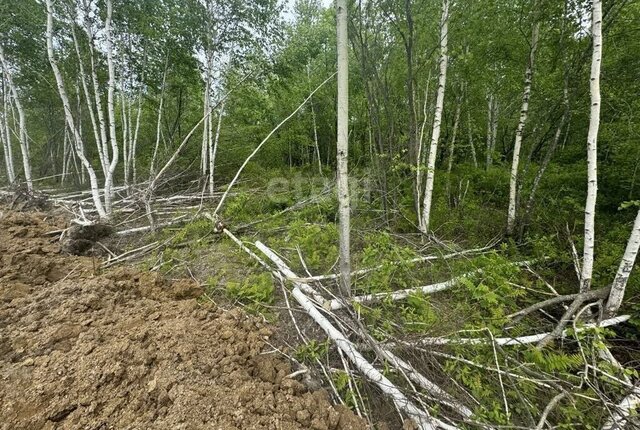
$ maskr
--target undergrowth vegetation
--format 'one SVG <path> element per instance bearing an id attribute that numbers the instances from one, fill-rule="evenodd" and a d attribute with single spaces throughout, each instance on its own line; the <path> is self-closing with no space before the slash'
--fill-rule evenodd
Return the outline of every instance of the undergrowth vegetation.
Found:
<path id="1" fill-rule="evenodd" d="M 536 219 L 519 243 L 515 239 L 504 240 L 487 251 L 458 258 L 418 261 L 421 255 L 443 255 L 461 249 L 481 248 L 491 242 L 504 223 L 500 202 L 505 200 L 502 183 L 508 180 L 500 168 L 488 172 L 472 171 L 460 176 L 454 171 L 452 181 L 462 193 L 452 206 L 447 198 L 435 204 L 434 230 L 440 244 L 423 242 L 418 235 L 406 233 L 416 221 L 409 216 L 392 218 L 387 225 L 380 217 L 375 191 L 357 194 L 353 202 L 359 217 L 354 218 L 352 259 L 354 270 L 375 268 L 353 278 L 353 295 L 386 293 L 443 282 L 457 276 L 460 280 L 447 291 L 431 294 L 413 293 L 401 300 L 384 299 L 374 305 L 358 302 L 352 307 L 371 335 L 380 342 L 441 336 L 486 339 L 487 345 L 451 345 L 439 356 L 431 357 L 420 370 L 437 379 L 445 375 L 454 381 L 453 390 L 478 401 L 474 411 L 479 418 L 498 425 L 530 421 L 544 410 L 550 391 L 571 388 L 576 395 L 569 401 L 561 401 L 553 413 L 557 428 L 572 428 L 577 419 L 588 429 L 602 421 L 602 410 L 590 407 L 602 391 L 617 399 L 623 392 L 612 378 L 635 376 L 636 371 L 626 367 L 623 373 L 599 360 L 610 376 L 600 375 L 598 390 L 576 375 L 596 371 L 586 365 L 597 358 L 604 338 L 623 335 L 635 340 L 634 332 L 616 332 L 609 329 L 592 329 L 575 333 L 570 326 L 566 335 L 572 346 L 568 348 L 539 350 L 532 346 L 500 346 L 492 343 L 496 337 L 525 335 L 549 326 L 547 316 L 533 314 L 514 324 L 508 316 L 532 303 L 552 296 L 552 288 L 561 293 L 573 293 L 577 283 L 571 247 L 578 246 L 580 222 L 575 199 L 568 195 L 547 201 L 561 215 L 547 220 L 543 210 L 534 212 Z M 222 216 L 225 224 L 250 246 L 258 239 L 279 252 L 295 273 L 304 276 L 335 273 L 338 259 L 335 198 L 333 191 L 303 172 L 295 171 L 279 179 L 283 184 L 273 196 L 272 177 L 264 172 L 243 184 L 229 201 Z M 225 236 L 213 233 L 212 223 L 204 217 L 182 227 L 159 233 L 170 245 L 152 259 L 164 261 L 163 271 L 187 261 L 199 263 L 183 266 L 205 280 L 210 296 L 236 303 L 279 324 L 286 325 L 289 317 L 276 309 L 283 304 L 273 277 L 229 242 Z M 602 287 L 612 279 L 630 228 L 612 216 L 610 225 L 598 237 L 598 253 L 593 282 Z M 321 336 L 296 347 L 292 356 L 306 365 L 337 360 L 327 340 Z M 358 380 L 339 370 L 331 374 L 332 384 L 347 406 L 356 409 Z M 543 384 L 528 375 L 547 375 L 567 381 L 572 387 Z M 629 296 L 638 294 L 640 285 L 636 274 L 629 283 Z M 567 181 L 566 172 L 558 172 L 558 176 L 549 174 L 549 183 Z M 627 310 L 639 315 L 633 300 L 629 300 Z M 387 376 L 401 385 L 403 378 L 391 372 Z M 531 395 L 540 397 L 540 403 L 530 403 Z M 429 355 L 418 348 L 411 354 Z M 424 346 L 438 353 L 443 348 Z M 513 265 L 526 260 L 528 265 Z M 402 212 L 410 215 L 411 207 Z"/>

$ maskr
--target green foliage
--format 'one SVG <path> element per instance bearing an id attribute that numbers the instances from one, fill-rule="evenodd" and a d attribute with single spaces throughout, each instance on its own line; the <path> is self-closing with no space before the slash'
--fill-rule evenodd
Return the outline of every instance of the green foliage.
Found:
<path id="1" fill-rule="evenodd" d="M 549 373 L 562 372 L 567 372 L 578 369 L 584 365 L 582 357 L 579 353 L 571 354 L 549 350 L 540 350 L 536 348 L 530 348 L 523 352 L 526 361 L 534 363 L 542 370 Z"/>
<path id="2" fill-rule="evenodd" d="M 328 339 L 323 342 L 319 342 L 315 340 L 311 340 L 306 344 L 301 345 L 295 350 L 294 357 L 299 361 L 310 364 L 315 362 L 316 360 L 321 359 L 327 355 L 328 349 L 330 345 L 330 341 Z"/>
<path id="3" fill-rule="evenodd" d="M 357 402 L 357 394 L 354 389 L 350 387 L 359 382 L 351 378 L 350 375 L 343 371 L 338 371 L 332 374 L 332 379 L 334 383 L 336 389 L 345 403 L 348 408 L 355 409 Z"/>
<path id="4" fill-rule="evenodd" d="M 261 305 L 265 305 L 272 304 L 274 300 L 274 296 L 275 288 L 273 284 L 273 280 L 269 273 L 262 273 L 257 275 L 251 275 L 247 277 L 241 282 L 227 281 L 226 286 L 226 292 L 229 297 L 239 301 L 247 305 L 253 305 L 259 309 Z"/>
<path id="5" fill-rule="evenodd" d="M 295 220 L 289 226 L 283 241 L 294 246 L 299 246 L 307 265 L 310 270 L 322 273 L 332 266 L 336 261 L 338 257 L 338 234 L 336 224 L 325 224 L 307 223 L 301 220 Z"/>
<path id="6" fill-rule="evenodd" d="M 456 295 L 466 307 L 458 309 L 466 314 L 469 327 L 480 323 L 488 327 L 501 327 L 507 321 L 505 317 L 514 307 L 517 298 L 523 295 L 524 291 L 513 283 L 519 272 L 519 268 L 511 264 L 505 258 L 495 254 L 489 254 L 478 259 L 478 264 L 482 264 L 482 272 L 473 276 L 462 278 L 460 282 L 461 287 Z"/>
<path id="7" fill-rule="evenodd" d="M 185 242 L 202 239 L 208 236 L 213 232 L 214 226 L 212 222 L 205 218 L 199 218 L 186 224 L 177 231 L 173 233 L 172 244 L 177 245 L 182 244 Z"/>
<path id="8" fill-rule="evenodd" d="M 415 278 L 414 268 L 416 263 L 407 262 L 418 255 L 411 248 L 399 246 L 388 233 L 383 232 L 366 235 L 364 242 L 366 245 L 362 251 L 361 256 L 361 263 L 363 267 L 375 267 L 377 269 L 367 274 L 363 293 L 372 293 L 390 291 L 408 288 L 411 286 L 411 280 Z"/>

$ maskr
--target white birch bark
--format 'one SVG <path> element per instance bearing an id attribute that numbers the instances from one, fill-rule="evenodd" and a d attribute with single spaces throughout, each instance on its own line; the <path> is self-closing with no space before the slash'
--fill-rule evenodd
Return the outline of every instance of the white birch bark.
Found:
<path id="1" fill-rule="evenodd" d="M 422 166 L 425 160 L 424 141 L 424 134 L 428 118 L 428 113 L 427 109 L 429 92 L 429 88 L 431 80 L 431 69 L 428 75 L 424 98 L 422 114 L 423 114 L 422 122 L 419 135 L 416 159 L 416 180 L 414 185 L 416 198 L 415 201 L 416 212 L 419 224 L 421 225 L 422 219 L 421 201 L 423 184 L 422 179 L 423 175 Z"/>
<path id="2" fill-rule="evenodd" d="M 510 178 L 510 186 L 509 201 L 507 217 L 507 234 L 511 235 L 515 229 L 517 198 L 519 162 L 522 143 L 524 130 L 528 116 L 533 74 L 534 61 L 539 37 L 540 22 L 537 20 L 533 27 L 531 39 L 531 46 L 529 54 L 528 64 L 525 73 L 525 79 L 521 110 L 515 138 Z"/>
<path id="3" fill-rule="evenodd" d="M 585 207 L 585 226 L 583 258 L 580 291 L 584 292 L 590 290 L 593 269 L 595 234 L 595 211 L 598 186 L 597 181 L 597 141 L 600 118 L 600 73 L 602 54 L 602 0 L 592 0 L 592 32 L 593 44 L 590 84 L 590 95 L 591 103 L 587 147 L 587 170 L 588 174 L 587 195 Z"/>
<path id="4" fill-rule="evenodd" d="M 447 166 L 446 191 L 447 197 L 451 202 L 451 173 L 453 165 L 454 156 L 455 150 L 455 145 L 457 137 L 458 131 L 461 112 L 461 108 L 462 100 L 458 99 L 456 108 L 454 116 L 454 123 L 451 137 L 449 142 L 448 155 Z"/>
<path id="5" fill-rule="evenodd" d="M 341 276 L 340 283 L 342 295 L 349 296 L 351 287 L 350 236 L 350 205 L 348 175 L 348 128 L 349 124 L 348 113 L 349 94 L 348 75 L 348 43 L 347 0 L 336 0 L 337 28 L 337 61 L 338 65 L 337 86 L 338 90 L 337 99 L 337 186 L 339 213 L 339 240 L 340 270 Z"/>
<path id="6" fill-rule="evenodd" d="M 29 150 L 28 143 L 28 138 L 26 128 L 26 117 L 16 88 L 13 81 L 9 65 L 4 56 L 3 48 L 0 45 L 0 62 L 6 78 L 6 82 L 13 97 L 13 102 L 18 112 L 19 128 L 18 134 L 23 164 L 23 171 L 28 190 L 31 191 L 33 187 Z"/>
<path id="7" fill-rule="evenodd" d="M 639 210 L 634 223 L 632 231 L 623 256 L 612 285 L 611 290 L 605 309 L 605 318 L 613 317 L 617 312 L 622 302 L 624 295 L 627 282 L 631 272 L 634 266 L 637 255 L 640 248 L 640 210 Z"/>
<path id="8" fill-rule="evenodd" d="M 435 167 L 438 144 L 440 135 L 446 83 L 448 60 L 448 29 L 449 7 L 449 0 L 443 0 L 442 7 L 440 43 L 439 78 L 433 128 L 427 165 L 426 180 L 421 218 L 419 224 L 420 231 L 425 234 L 429 233 L 432 197 L 435 175 Z"/>
<path id="9" fill-rule="evenodd" d="M 122 145 L 123 155 L 124 183 L 125 187 L 128 187 L 129 183 L 129 160 L 130 132 L 128 127 L 130 122 L 127 119 L 127 115 L 128 113 L 126 107 L 127 103 L 125 97 L 124 88 L 124 84 L 121 80 L 120 89 L 121 119 Z"/>
<path id="10" fill-rule="evenodd" d="M 471 117 L 470 110 L 468 110 L 467 113 L 467 122 L 468 140 L 471 153 L 472 157 L 473 164 L 475 168 L 478 168 L 477 156 L 473 139 L 473 134 Z"/>
<path id="11" fill-rule="evenodd" d="M 417 407 L 390 381 L 363 357 L 352 342 L 347 339 L 316 307 L 312 301 L 302 292 L 298 282 L 296 282 L 291 294 L 336 345 L 362 373 L 366 377 L 377 385 L 381 391 L 391 398 L 398 409 L 404 412 L 415 421 L 419 429 L 423 430 L 440 428 L 456 428 L 443 423 Z M 255 243 L 256 247 L 274 262 L 285 276 L 291 279 L 297 276 L 267 247 L 259 241 Z M 337 0 L 338 7 L 344 6 L 344 0 Z"/>
<path id="12" fill-rule="evenodd" d="M 99 158 L 104 176 L 106 176 L 108 171 L 108 165 L 103 153 L 103 143 L 101 139 L 100 130 L 97 124 L 96 117 L 94 110 L 96 105 L 93 100 L 90 92 L 88 88 L 87 80 L 76 34 L 76 33 L 72 25 L 72 37 L 76 54 L 78 61 L 80 75 L 80 79 L 88 110 Z"/>
<path id="13" fill-rule="evenodd" d="M 450 174 L 452 170 L 454 154 L 455 150 L 455 144 L 457 137 L 458 130 L 461 111 L 461 101 L 459 101 L 457 105 L 456 110 L 454 116 L 454 122 L 451 139 L 450 139 L 448 159 L 448 164 L 447 173 Z"/>
<path id="14" fill-rule="evenodd" d="M 208 115 L 209 109 L 209 82 L 208 71 L 207 71 L 204 94 L 203 111 L 203 117 L 205 117 L 205 120 L 203 124 L 203 131 L 201 147 L 201 159 L 200 161 L 201 175 L 204 179 L 207 173 L 207 162 L 208 152 L 209 132 L 210 128 L 209 126 L 210 120 L 210 116 Z"/>
<path id="15" fill-rule="evenodd" d="M 15 182 L 15 170 L 13 160 L 13 152 L 11 134 L 9 126 L 8 112 L 9 96 L 6 87 L 5 79 L 0 74 L 0 81 L 2 82 L 3 96 L 3 101 L 2 122 L 0 123 L 0 127 L 2 130 L 4 154 L 5 163 L 7 174 L 7 179 L 10 185 Z"/>
<path id="16" fill-rule="evenodd" d="M 209 145 L 209 191 L 211 196 L 214 196 L 215 186 L 214 176 L 215 170 L 215 163 L 221 128 L 221 124 L 224 112 L 225 104 L 226 103 L 222 102 L 219 113 L 215 136 L 215 138 L 212 145 Z"/>
<path id="17" fill-rule="evenodd" d="M 140 126 L 141 115 L 142 113 L 142 88 L 141 88 L 138 95 L 138 102 L 136 120 L 135 129 L 131 145 L 130 154 L 130 170 L 132 174 L 132 178 L 133 184 L 137 183 L 136 155 L 137 149 L 137 144 Z"/>
<path id="18" fill-rule="evenodd" d="M 491 131 L 490 152 L 491 156 L 491 160 L 493 163 L 493 158 L 495 150 L 497 138 L 498 131 L 499 109 L 499 105 L 497 97 L 494 97 L 493 102 L 492 110 Z"/>
<path id="19" fill-rule="evenodd" d="M 640 404 L 640 387 L 636 384 L 633 388 L 632 392 L 628 395 L 617 405 L 615 410 L 610 417 L 601 428 L 601 430 L 620 430 L 625 428 L 629 422 L 628 419 L 633 415 Z"/>
<path id="20" fill-rule="evenodd" d="M 119 155 L 119 151 L 116 134 L 116 123 L 114 102 L 115 88 L 115 74 L 113 58 L 113 44 L 111 31 L 112 21 L 112 0 L 107 0 L 106 5 L 107 13 L 105 25 L 108 75 L 108 88 L 107 103 L 109 123 L 109 130 L 111 149 L 111 158 L 109 162 L 109 166 L 108 173 L 105 179 L 104 188 L 104 201 L 105 210 L 109 216 L 112 212 L 112 202 L 111 204 L 112 195 L 113 177 L 118 163 Z"/>
<path id="21" fill-rule="evenodd" d="M 109 154 L 106 127 L 106 123 L 103 110 L 99 84 L 95 62 L 93 41 L 94 37 L 93 31 L 91 28 L 91 24 L 88 19 L 88 6 L 84 5 L 87 10 L 85 12 L 87 19 L 85 23 L 85 30 L 89 39 L 89 51 L 90 59 L 91 77 L 93 86 L 95 107 L 99 124 L 100 134 L 100 145 L 101 147 L 99 151 L 102 157 L 101 163 L 104 165 L 104 176 L 108 176 Z"/>
<path id="22" fill-rule="evenodd" d="M 310 104 L 312 120 L 313 131 L 314 135 L 314 142 L 315 156 L 317 160 L 319 173 L 322 177 L 323 174 L 322 169 L 322 165 L 319 146 L 316 118 L 315 109 L 313 99 L 311 99 Z M 309 86 L 309 90 L 311 90 L 310 65 L 311 64 L 307 63 L 307 79 Z"/>
<path id="23" fill-rule="evenodd" d="M 442 337 L 436 337 L 422 338 L 411 344 L 415 345 L 425 346 L 446 345 L 484 345 L 494 343 L 500 346 L 510 346 L 525 345 L 539 342 L 552 334 L 552 332 L 514 337 L 507 337 L 488 339 L 490 338 L 464 338 Z M 577 327 L 576 331 L 566 329 L 561 332 L 559 338 L 566 338 L 570 333 L 574 334 L 595 328 L 610 327 L 627 321 L 632 317 L 629 315 L 624 315 L 617 317 L 604 320 L 597 323 L 590 323 Z M 384 345 L 388 348 L 396 346 L 392 343 Z"/>
<path id="24" fill-rule="evenodd" d="M 104 219 L 108 218 L 107 214 L 100 198 L 99 188 L 97 178 L 95 171 L 82 150 L 82 138 L 76 127 L 68 97 L 64 86 L 64 82 L 56 61 L 54 56 L 53 43 L 53 11 L 52 0 L 45 0 L 47 12 L 47 24 L 46 28 L 47 48 L 47 52 L 50 64 L 56 80 L 57 89 L 62 102 L 65 114 L 65 120 L 73 135 L 76 153 L 87 172 L 89 176 L 92 196 L 96 210 L 100 218 Z"/>
<path id="25" fill-rule="evenodd" d="M 167 58 L 165 62 L 165 68 L 163 74 L 163 81 L 162 79 L 160 98 L 157 117 L 156 130 L 156 139 L 153 152 L 152 159 L 150 165 L 150 176 L 153 181 L 155 174 L 155 166 L 157 159 L 159 147 L 161 136 L 161 124 L 162 114 L 164 99 L 164 92 L 165 88 L 167 71 L 168 63 L 168 53 Z M 204 118 L 206 119 L 208 115 L 206 112 Z"/>

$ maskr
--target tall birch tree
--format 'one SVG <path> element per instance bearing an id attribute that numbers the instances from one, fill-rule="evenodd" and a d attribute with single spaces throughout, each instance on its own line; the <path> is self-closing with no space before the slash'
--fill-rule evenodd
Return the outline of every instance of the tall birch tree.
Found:
<path id="1" fill-rule="evenodd" d="M 49 62 L 55 78 L 59 96 L 63 105 L 65 120 L 66 124 L 73 134 L 74 147 L 77 155 L 88 174 L 90 182 L 92 198 L 100 219 L 107 219 L 108 215 L 101 200 L 97 176 L 93 167 L 84 153 L 81 134 L 76 125 L 62 75 L 59 68 L 54 54 L 53 31 L 53 23 L 54 17 L 53 4 L 52 0 L 45 0 L 47 12 L 46 34 L 47 52 Z"/>
<path id="2" fill-rule="evenodd" d="M 509 201 L 507 217 L 507 234 L 511 235 L 515 229 L 518 183 L 518 176 L 520 155 L 524 131 L 528 116 L 533 74 L 534 63 L 539 37 L 540 22 L 537 18 L 533 26 L 528 61 L 525 73 L 524 89 L 522 99 L 522 103 L 520 112 L 520 116 L 517 127 L 515 137 L 510 178 L 510 184 Z"/>
<path id="3" fill-rule="evenodd" d="M 105 209 L 107 214 L 111 214 L 112 210 L 111 198 L 114 174 L 118 163 L 119 155 L 119 151 L 116 134 L 115 99 L 115 81 L 116 81 L 113 57 L 112 15 L 113 11 L 112 0 L 106 0 L 106 18 L 105 22 L 106 44 L 107 57 L 108 79 L 107 103 L 109 126 L 109 139 L 111 146 L 111 158 L 109 161 L 109 166 L 104 185 L 104 195 Z"/>
<path id="4" fill-rule="evenodd" d="M 602 55 L 602 0 L 592 0 L 592 58 L 590 78 L 590 98 L 591 102 L 587 144 L 587 171 L 588 177 L 584 224 L 584 244 L 580 291 L 585 292 L 590 289 L 593 269 L 595 237 L 595 211 L 598 186 L 597 181 L 597 142 L 600 119 L 600 74 Z"/>
<path id="5" fill-rule="evenodd" d="M 449 0 L 443 0 L 442 5 L 442 12 L 440 26 L 440 44 L 439 75 L 432 135 L 429 151 L 427 166 L 426 179 L 422 212 L 419 222 L 419 229 L 424 235 L 429 232 L 432 198 L 434 185 L 436 157 L 440 136 L 444 103 L 448 61 L 448 36 Z"/>
<path id="6" fill-rule="evenodd" d="M 337 97 L 337 187 L 339 211 L 339 234 L 340 282 L 342 295 L 349 296 L 351 287 L 350 240 L 350 199 L 348 177 L 348 129 L 349 121 L 348 114 L 349 110 L 348 63 L 348 39 L 347 0 L 336 0 L 337 31 L 337 88 L 338 92 Z"/>
<path id="7" fill-rule="evenodd" d="M 26 116 L 16 87 L 13 81 L 11 68 L 4 54 L 2 46 L 0 44 L 0 63 L 1 67 L 4 72 L 5 80 L 11 95 L 18 114 L 19 126 L 18 134 L 23 164 L 23 172 L 28 191 L 33 189 L 31 166 L 28 138 L 26 127 Z"/>
<path id="8" fill-rule="evenodd" d="M 13 154 L 8 119 L 8 99 L 9 97 L 6 88 L 6 82 L 0 73 L 0 82 L 2 85 L 2 111 L 0 111 L 0 139 L 2 142 L 5 164 L 7 180 L 10 185 L 15 182 L 15 173 L 13 161 Z"/>

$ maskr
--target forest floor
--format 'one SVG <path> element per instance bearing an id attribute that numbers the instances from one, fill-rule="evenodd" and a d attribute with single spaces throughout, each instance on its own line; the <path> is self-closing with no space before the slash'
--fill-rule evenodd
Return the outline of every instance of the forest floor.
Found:
<path id="1" fill-rule="evenodd" d="M 94 429 L 125 428 L 316 429 L 364 429 L 366 424 L 345 407 L 332 406 L 324 390 L 312 392 L 290 375 L 295 369 L 268 345 L 273 329 L 261 319 L 234 308 L 225 310 L 202 298 L 203 290 L 192 280 L 168 280 L 157 274 L 130 267 L 99 270 L 99 258 L 68 255 L 62 252 L 59 237 L 47 233 L 67 227 L 67 221 L 61 217 L 44 213 L 4 211 L 0 211 L 0 429 L 90 428 Z"/>

